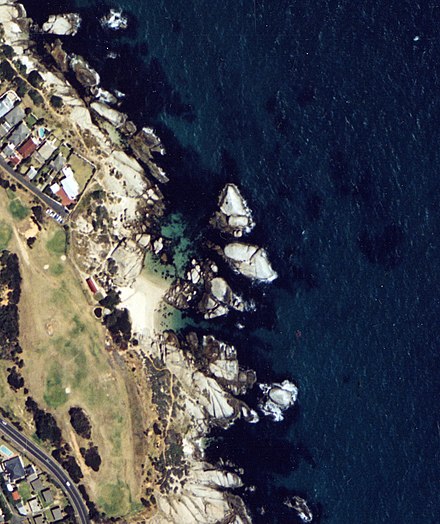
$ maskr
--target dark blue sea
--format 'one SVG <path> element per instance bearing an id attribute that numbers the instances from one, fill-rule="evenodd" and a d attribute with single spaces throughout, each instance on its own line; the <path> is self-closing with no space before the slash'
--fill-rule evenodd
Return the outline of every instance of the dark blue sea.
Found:
<path id="1" fill-rule="evenodd" d="M 217 432 L 208 453 L 211 459 L 225 458 L 244 468 L 244 481 L 256 491 L 242 491 L 256 523 L 293 523 L 296 517 L 282 503 L 287 494 L 304 494 L 322 524 L 440 524 L 440 309 L 439 305 L 440 163 L 440 3 L 403 0 L 313 0 L 197 0 L 45 1 L 23 0 L 30 15 L 41 21 L 50 12 L 79 10 L 85 19 L 78 36 L 64 39 L 66 48 L 82 53 L 101 74 L 103 86 L 127 93 L 123 107 L 137 123 L 153 125 L 162 135 L 169 154 L 162 163 L 172 179 L 165 191 L 171 210 L 182 214 L 188 236 L 197 244 L 224 182 L 236 181 L 254 212 L 258 225 L 253 240 L 266 247 L 280 278 L 270 285 L 252 285 L 231 276 L 234 287 L 259 301 L 257 313 L 213 323 L 213 328 L 238 347 L 241 362 L 256 369 L 260 381 L 293 379 L 300 389 L 298 404 L 280 424 L 264 419 L 254 426 L 239 422 L 227 432 Z M 101 29 L 97 19 L 110 8 L 120 6 L 130 15 L 129 30 L 116 32 Z M 242 331 L 235 327 L 238 320 L 246 325 Z"/>

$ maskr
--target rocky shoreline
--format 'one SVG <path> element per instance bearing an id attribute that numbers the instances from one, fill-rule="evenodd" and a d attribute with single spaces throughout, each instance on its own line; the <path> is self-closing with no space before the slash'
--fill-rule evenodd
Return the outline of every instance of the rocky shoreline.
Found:
<path id="1" fill-rule="evenodd" d="M 68 56 L 59 40 L 46 47 L 54 62 L 53 68 L 45 66 L 36 52 L 28 31 L 38 30 L 26 16 L 24 6 L 12 0 L 0 2 L 0 17 L 4 42 L 15 50 L 15 58 L 28 71 L 37 70 L 43 78 L 46 93 L 62 98 L 64 115 L 78 131 L 98 167 L 97 172 L 72 214 L 69 225 L 72 261 L 83 281 L 92 274 L 99 289 L 114 300 L 102 301 L 105 322 L 112 336 L 112 341 L 123 354 L 131 353 L 143 363 L 145 376 L 150 385 L 159 418 L 153 432 L 164 441 L 164 451 L 152 459 L 158 481 L 146 491 L 142 501 L 153 516 L 140 515 L 139 521 L 155 523 L 250 523 L 251 519 L 243 501 L 231 491 L 243 486 L 238 473 L 211 466 L 204 458 L 203 441 L 213 426 L 228 427 L 239 417 L 251 423 L 258 421 L 258 413 L 235 396 L 243 394 L 256 383 L 255 372 L 239 367 L 236 348 L 209 335 L 201 336 L 193 332 L 182 335 L 169 331 L 153 333 L 136 313 L 138 302 L 120 304 L 122 297 L 139 284 L 147 251 L 165 262 L 169 258 L 167 240 L 161 236 L 160 223 L 166 212 L 164 198 L 159 185 L 168 182 L 167 174 L 154 162 L 153 153 L 165 154 L 164 146 L 151 128 L 137 129 L 127 116 L 117 110 L 117 94 L 108 92 L 99 85 L 100 77 L 81 56 Z M 208 244 L 213 254 L 218 255 L 240 276 L 256 282 L 267 283 L 278 278 L 263 247 L 241 240 L 255 227 L 251 211 L 236 184 L 227 184 L 219 196 L 219 207 L 209 224 L 222 233 L 223 244 Z M 196 311 L 206 319 L 222 317 L 232 310 L 242 312 L 254 309 L 256 304 L 235 293 L 213 259 L 191 260 L 184 277 L 177 277 L 165 294 L 165 302 L 179 309 Z M 286 382 L 265 386 L 260 412 L 281 421 L 283 411 L 295 403 L 297 391 L 293 384 Z M 52 34 L 74 35 L 81 22 L 77 14 L 51 16 L 41 30 Z M 71 75 L 84 89 L 87 96 L 81 97 L 69 81 Z"/>

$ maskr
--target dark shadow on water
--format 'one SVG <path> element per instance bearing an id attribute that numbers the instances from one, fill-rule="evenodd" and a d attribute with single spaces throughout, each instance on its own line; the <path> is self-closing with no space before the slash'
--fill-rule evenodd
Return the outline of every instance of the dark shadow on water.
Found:
<path id="1" fill-rule="evenodd" d="M 361 232 L 358 238 L 358 244 L 361 251 L 367 258 L 372 263 L 380 265 L 387 270 L 391 270 L 400 264 L 403 259 L 403 251 L 405 240 L 405 236 L 401 227 L 396 224 L 391 224 L 383 227 L 380 232 L 374 232 L 370 230 L 365 230 Z"/>

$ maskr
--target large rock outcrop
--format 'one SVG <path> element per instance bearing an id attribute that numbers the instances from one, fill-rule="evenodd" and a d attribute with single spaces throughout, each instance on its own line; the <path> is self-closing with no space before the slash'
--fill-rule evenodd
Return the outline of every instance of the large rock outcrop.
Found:
<path id="1" fill-rule="evenodd" d="M 116 128 L 123 126 L 127 120 L 127 115 L 108 106 L 104 103 L 100 102 L 93 102 L 91 105 L 92 108 L 98 115 L 106 120 Z"/>
<path id="2" fill-rule="evenodd" d="M 249 308 L 243 299 L 238 295 L 233 292 L 226 280 L 220 277 L 216 277 L 206 283 L 206 290 L 199 304 L 199 310 L 203 313 L 205 318 L 208 319 L 219 317 L 227 314 L 230 308 L 240 311 L 244 311 Z"/>
<path id="3" fill-rule="evenodd" d="M 217 211 L 211 220 L 211 225 L 219 229 L 223 232 L 230 234 L 236 237 L 241 237 L 243 234 L 248 233 L 252 230 L 255 224 L 252 218 L 252 214 L 245 200 L 242 196 L 237 186 L 230 183 L 225 186 L 220 195 L 219 200 L 219 211 Z"/>
<path id="4" fill-rule="evenodd" d="M 259 406 L 263 414 L 271 417 L 275 421 L 279 421 L 283 420 L 283 412 L 285 411 L 293 405 L 297 399 L 298 391 L 297 387 L 291 382 L 285 379 L 282 383 L 264 384 L 259 384 L 260 389 L 263 391 L 264 396 L 262 400 L 260 401 Z"/>
<path id="5" fill-rule="evenodd" d="M 79 83 L 85 87 L 90 87 L 97 86 L 100 82 L 100 77 L 98 73 L 86 62 L 84 58 L 78 55 L 72 55 L 70 62 L 70 66 L 74 73 Z"/>
<path id="6" fill-rule="evenodd" d="M 57 35 L 63 35 L 74 36 L 78 31 L 81 24 L 81 18 L 79 14 L 75 13 L 64 13 L 66 14 L 50 15 L 47 21 L 43 24 L 42 29 L 44 32 Z"/>
<path id="7" fill-rule="evenodd" d="M 268 258 L 266 251 L 262 248 L 255 245 L 234 242 L 226 245 L 223 251 L 223 255 L 232 268 L 241 274 L 249 278 L 263 282 L 271 282 L 277 278 L 277 274 L 273 269 Z"/>

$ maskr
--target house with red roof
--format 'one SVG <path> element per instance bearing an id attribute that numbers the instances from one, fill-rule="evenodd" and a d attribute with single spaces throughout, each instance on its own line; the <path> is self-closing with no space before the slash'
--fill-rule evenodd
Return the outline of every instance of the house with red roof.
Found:
<path id="1" fill-rule="evenodd" d="M 35 138 L 31 137 L 23 143 L 18 149 L 18 153 L 22 156 L 23 160 L 31 156 L 36 149 L 39 144 Z"/>

